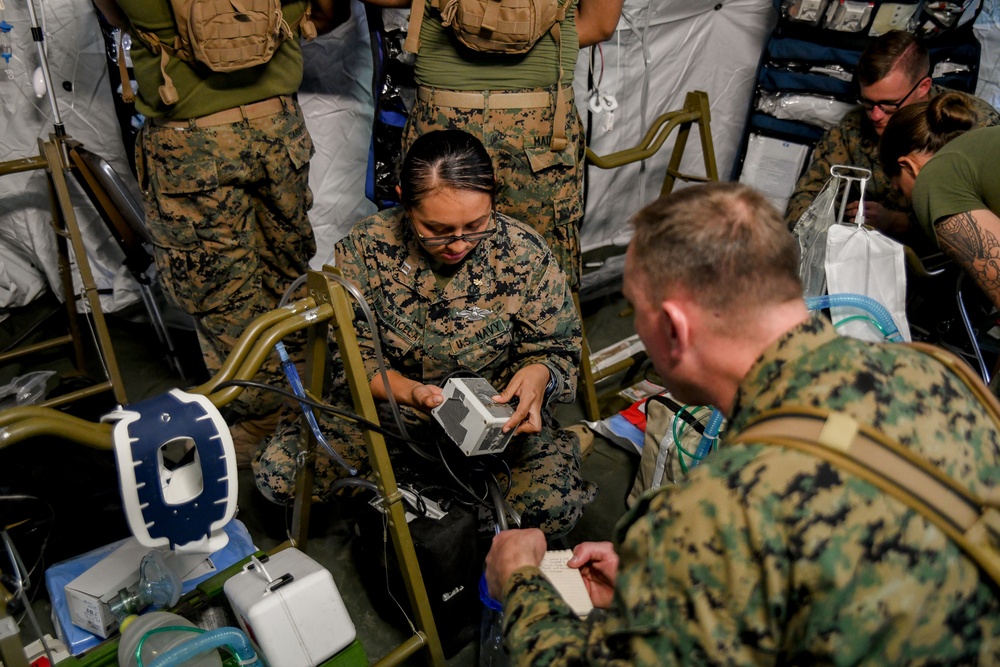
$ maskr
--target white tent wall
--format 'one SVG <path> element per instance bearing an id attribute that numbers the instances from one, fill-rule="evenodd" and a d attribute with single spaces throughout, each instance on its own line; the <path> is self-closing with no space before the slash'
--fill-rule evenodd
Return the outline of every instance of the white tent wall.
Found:
<path id="1" fill-rule="evenodd" d="M 602 155 L 634 146 L 658 114 L 681 107 L 688 90 L 708 92 L 715 150 L 720 177 L 727 178 L 736 159 L 761 49 L 777 17 L 770 0 L 625 0 L 623 18 L 615 35 L 598 50 L 593 74 L 602 94 L 613 95 L 619 104 L 609 128 L 604 113 L 592 116 L 591 148 Z M 307 64 L 300 99 L 317 149 L 309 174 L 315 202 L 310 214 L 320 247 L 311 264 L 316 268 L 331 259 L 333 246 L 356 221 L 375 210 L 363 194 L 373 114 L 370 49 L 363 5 L 353 0 L 351 21 L 303 48 Z M 107 160 L 131 184 L 109 88 L 103 42 L 90 0 L 35 0 L 43 25 L 60 111 L 68 133 Z M 49 225 L 51 214 L 45 175 L 39 171 L 0 177 L 0 307 L 27 304 L 49 285 L 58 293 L 54 238 Z M 47 138 L 53 126 L 48 100 L 35 98 L 30 79 L 39 61 L 30 34 L 26 0 L 7 0 L 4 18 L 15 26 L 10 35 L 14 55 L 10 67 L 15 77 L 8 81 L 0 69 L 0 161 L 38 155 L 38 138 Z M 629 216 L 658 194 L 674 137 L 645 165 L 631 165 L 608 171 L 590 168 L 583 242 L 585 250 L 627 240 Z M 135 300 L 132 281 L 121 264 L 122 254 L 96 213 L 81 194 L 76 212 L 84 232 L 98 289 L 112 292 L 101 299 L 109 312 Z M 976 28 L 983 47 L 979 93 L 996 104 L 1000 95 L 1000 0 L 989 0 Z M 574 79 L 578 105 L 587 119 L 589 103 L 587 88 L 590 50 L 582 50 Z M 700 142 L 692 132 L 680 169 L 686 173 L 704 174 Z"/>
<path id="2" fill-rule="evenodd" d="M 364 7 L 358 0 L 353 0 L 351 21 L 303 46 L 305 65 L 299 99 L 317 151 L 310 163 L 310 185 L 315 200 L 309 214 L 317 240 L 318 250 L 310 265 L 317 269 L 332 261 L 334 244 L 349 233 L 352 224 L 376 211 L 375 205 L 365 197 L 365 182 L 374 111 L 372 87 L 373 66 Z"/>
<path id="3" fill-rule="evenodd" d="M 639 142 L 652 122 L 664 112 L 682 108 L 687 91 L 699 90 L 707 92 L 711 111 L 711 127 L 720 179 L 727 179 L 737 154 L 762 47 L 777 17 L 770 0 L 670 0 L 626 0 L 616 35 L 602 45 L 595 59 L 594 80 L 601 79 L 600 92 L 613 95 L 619 104 L 611 131 L 604 130 L 604 113 L 592 116 L 591 147 L 599 156 L 632 147 Z M 634 164 L 607 171 L 591 167 L 587 170 L 588 192 L 582 238 L 584 250 L 627 241 L 628 220 L 632 214 L 659 194 L 676 133 L 644 164 Z M 701 144 L 694 130 L 686 143 L 681 172 L 705 175 Z M 586 88 L 589 52 L 583 51 L 577 66 L 576 91 L 580 111 L 585 114 L 588 107 Z M 601 77 L 601 52 L 605 63 Z"/>
<path id="4" fill-rule="evenodd" d="M 59 112 L 68 134 L 106 159 L 122 175 L 129 173 L 109 88 L 103 40 L 89 0 L 46 0 L 35 4 L 42 29 Z M 45 172 L 38 170 L 0 177 L 0 307 L 25 305 L 49 287 L 61 297 L 55 238 L 50 226 L 52 215 Z M 38 139 L 47 139 L 55 128 L 49 99 L 36 97 L 31 79 L 40 62 L 30 29 L 30 17 L 25 0 L 7 1 L 2 16 L 15 27 L 8 35 L 13 55 L 8 68 L 14 77 L 9 79 L 0 60 L 0 162 L 39 155 Z M 113 311 L 138 300 L 138 287 L 122 264 L 123 256 L 103 222 L 71 178 L 77 219 L 87 248 L 89 260 L 104 310 Z"/>
<path id="5" fill-rule="evenodd" d="M 977 95 L 988 102 L 996 108 L 1000 108 L 1000 0 L 985 0 L 984 7 L 974 26 L 975 33 L 982 47 L 979 76 L 977 88 Z"/>

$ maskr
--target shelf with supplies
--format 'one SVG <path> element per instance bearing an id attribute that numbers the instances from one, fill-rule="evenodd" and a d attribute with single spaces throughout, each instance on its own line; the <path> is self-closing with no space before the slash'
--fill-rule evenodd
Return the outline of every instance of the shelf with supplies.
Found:
<path id="1" fill-rule="evenodd" d="M 746 182 L 764 191 L 780 209 L 787 200 L 817 141 L 854 106 L 859 92 L 854 73 L 860 55 L 872 39 L 891 30 L 907 30 L 917 35 L 928 48 L 934 84 L 974 94 L 978 80 L 981 47 L 971 29 L 983 6 L 982 0 L 959 2 L 892 2 L 844 0 L 773 0 L 778 19 L 761 55 L 757 71 L 756 88 L 748 109 L 738 158 L 730 178 Z"/>

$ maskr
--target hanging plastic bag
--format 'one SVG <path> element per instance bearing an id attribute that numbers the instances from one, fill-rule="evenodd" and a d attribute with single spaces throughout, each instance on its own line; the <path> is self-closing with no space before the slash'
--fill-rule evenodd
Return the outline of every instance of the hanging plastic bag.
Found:
<path id="1" fill-rule="evenodd" d="M 853 183 L 858 183 L 863 197 L 864 187 L 871 175 L 870 170 L 842 165 L 833 165 L 831 169 L 831 176 L 820 192 L 793 227 L 793 233 L 799 241 L 800 255 L 799 275 L 803 285 L 803 296 L 808 297 L 820 296 L 826 292 L 827 277 L 825 263 L 827 248 L 827 233 L 831 226 L 844 220 L 844 214 Z M 863 211 L 863 205 L 859 210 Z"/>
<path id="2" fill-rule="evenodd" d="M 825 256 L 826 252 L 826 240 L 829 227 L 835 223 L 835 202 L 838 185 L 836 178 L 830 178 L 821 191 L 795 224 L 793 231 L 799 242 L 800 256 L 799 276 L 803 284 L 803 296 L 821 296 L 826 290 Z"/>
<path id="3" fill-rule="evenodd" d="M 862 183 L 861 196 L 854 224 L 836 224 L 828 230 L 826 256 L 826 275 L 829 294 L 860 294 L 876 300 L 887 309 L 904 340 L 911 341 L 905 310 L 906 284 L 904 247 L 877 231 L 864 227 L 864 183 Z M 875 322 L 865 311 L 850 307 L 833 307 L 830 312 L 833 323 L 841 334 L 876 342 L 887 340 Z"/>

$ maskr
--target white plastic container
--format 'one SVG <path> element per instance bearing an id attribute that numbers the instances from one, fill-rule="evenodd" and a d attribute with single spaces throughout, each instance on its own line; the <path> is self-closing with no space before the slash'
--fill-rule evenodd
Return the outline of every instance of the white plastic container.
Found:
<path id="1" fill-rule="evenodd" d="M 287 548 L 262 561 L 253 560 L 245 566 L 243 571 L 227 580 L 224 589 L 241 627 L 262 654 L 270 667 L 315 667 L 348 646 L 356 638 L 356 630 L 329 571 L 295 548 Z"/>
<path id="2" fill-rule="evenodd" d="M 137 667 L 135 651 L 143 637 L 148 635 L 142 646 L 142 663 L 149 666 L 157 658 L 183 643 L 197 637 L 199 633 L 184 631 L 168 631 L 149 634 L 153 629 L 176 626 L 193 628 L 197 627 L 186 619 L 174 613 L 159 611 L 155 611 L 138 616 L 129 616 L 122 624 L 122 634 L 118 649 L 118 662 L 121 667 Z M 222 667 L 222 662 L 217 650 L 201 654 L 194 660 L 185 663 L 185 667 Z"/>

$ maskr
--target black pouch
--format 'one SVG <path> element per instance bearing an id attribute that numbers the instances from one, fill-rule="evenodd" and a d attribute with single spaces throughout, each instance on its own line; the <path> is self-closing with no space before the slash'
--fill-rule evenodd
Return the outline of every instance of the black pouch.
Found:
<path id="1" fill-rule="evenodd" d="M 429 514 L 419 515 L 418 510 L 408 507 L 408 526 L 414 543 L 416 555 L 445 657 L 450 658 L 478 636 L 482 607 L 477 593 L 487 546 L 479 537 L 479 509 L 444 498 L 440 503 L 447 511 L 443 517 L 434 520 Z M 353 550 L 359 575 L 375 610 L 383 619 L 409 632 L 409 626 L 399 607 L 412 616 L 398 561 L 381 510 L 366 502 L 358 509 Z"/>

